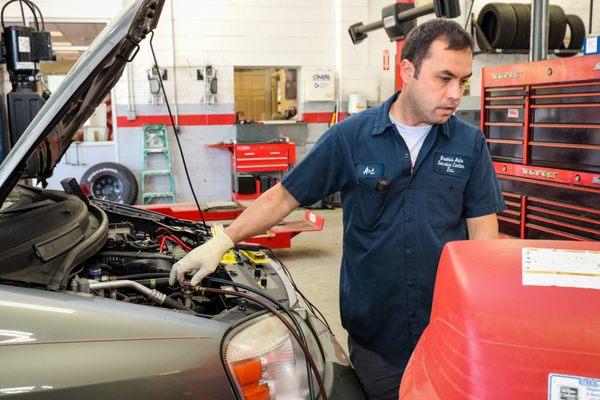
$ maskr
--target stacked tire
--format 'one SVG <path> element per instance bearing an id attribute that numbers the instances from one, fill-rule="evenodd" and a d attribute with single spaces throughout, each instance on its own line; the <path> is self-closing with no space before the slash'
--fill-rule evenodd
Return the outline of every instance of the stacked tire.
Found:
<path id="1" fill-rule="evenodd" d="M 481 29 L 483 34 L 493 49 L 500 49 L 524 50 L 530 48 L 531 5 L 522 3 L 489 3 L 483 7 L 477 19 L 477 23 Z M 585 36 L 585 27 L 583 21 L 577 15 L 566 15 L 563 9 L 556 5 L 549 5 L 549 21 L 548 44 L 549 49 L 562 49 L 581 50 Z M 478 46 L 483 50 L 487 47 L 481 36 L 477 35 Z M 563 43 L 568 28 L 570 32 L 570 39 L 568 44 Z"/>

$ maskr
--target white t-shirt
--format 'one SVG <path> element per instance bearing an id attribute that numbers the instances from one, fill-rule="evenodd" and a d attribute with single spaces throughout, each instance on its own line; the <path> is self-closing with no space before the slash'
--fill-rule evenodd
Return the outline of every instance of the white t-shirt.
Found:
<path id="1" fill-rule="evenodd" d="M 411 172 L 414 167 L 420 150 L 424 142 L 427 135 L 431 129 L 433 125 L 415 126 L 407 126 L 400 123 L 393 118 L 391 114 L 389 114 L 389 119 L 393 122 L 408 148 L 410 153 L 411 161 Z"/>

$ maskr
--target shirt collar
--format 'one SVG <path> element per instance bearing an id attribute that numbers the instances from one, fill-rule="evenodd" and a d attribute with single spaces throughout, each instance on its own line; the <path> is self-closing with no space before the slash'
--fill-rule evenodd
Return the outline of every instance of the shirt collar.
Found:
<path id="1" fill-rule="evenodd" d="M 399 96 L 400 92 L 398 91 L 391 97 L 382 104 L 379 108 L 373 130 L 372 136 L 376 136 L 381 134 L 387 129 L 393 125 L 393 123 L 389 117 L 389 112 L 392 104 Z M 450 117 L 450 119 L 443 124 L 437 124 L 433 125 L 432 129 L 437 128 L 441 134 L 449 138 L 450 136 L 450 130 L 448 126 L 450 121 L 454 117 Z"/>
<path id="2" fill-rule="evenodd" d="M 396 92 L 396 93 L 382 104 L 379 108 L 375 122 L 374 127 L 372 134 L 374 136 L 380 135 L 382 133 L 390 127 L 394 125 L 389 117 L 389 113 L 391 106 L 398 96 L 400 92 Z"/>

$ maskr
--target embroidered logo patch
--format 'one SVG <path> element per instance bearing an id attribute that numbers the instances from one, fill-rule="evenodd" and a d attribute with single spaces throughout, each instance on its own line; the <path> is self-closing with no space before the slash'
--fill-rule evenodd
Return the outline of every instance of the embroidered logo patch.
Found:
<path id="1" fill-rule="evenodd" d="M 468 177 L 470 173 L 471 163 L 471 157 L 436 152 L 434 156 L 434 172 L 441 174 L 460 177 Z"/>
<path id="2" fill-rule="evenodd" d="M 384 174 L 384 163 L 362 163 L 355 165 L 357 175 L 359 179 L 379 179 L 383 178 Z"/>

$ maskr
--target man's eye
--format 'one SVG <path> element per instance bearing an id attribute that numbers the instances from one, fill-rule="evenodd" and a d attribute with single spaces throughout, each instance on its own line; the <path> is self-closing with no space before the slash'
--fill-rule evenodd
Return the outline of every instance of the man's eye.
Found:
<path id="1" fill-rule="evenodd" d="M 449 77 L 443 76 L 441 77 L 440 77 L 442 81 L 447 82 L 448 82 L 452 79 Z"/>
<path id="2" fill-rule="evenodd" d="M 469 80 L 462 80 L 461 83 L 461 85 L 466 85 L 468 81 Z"/>

